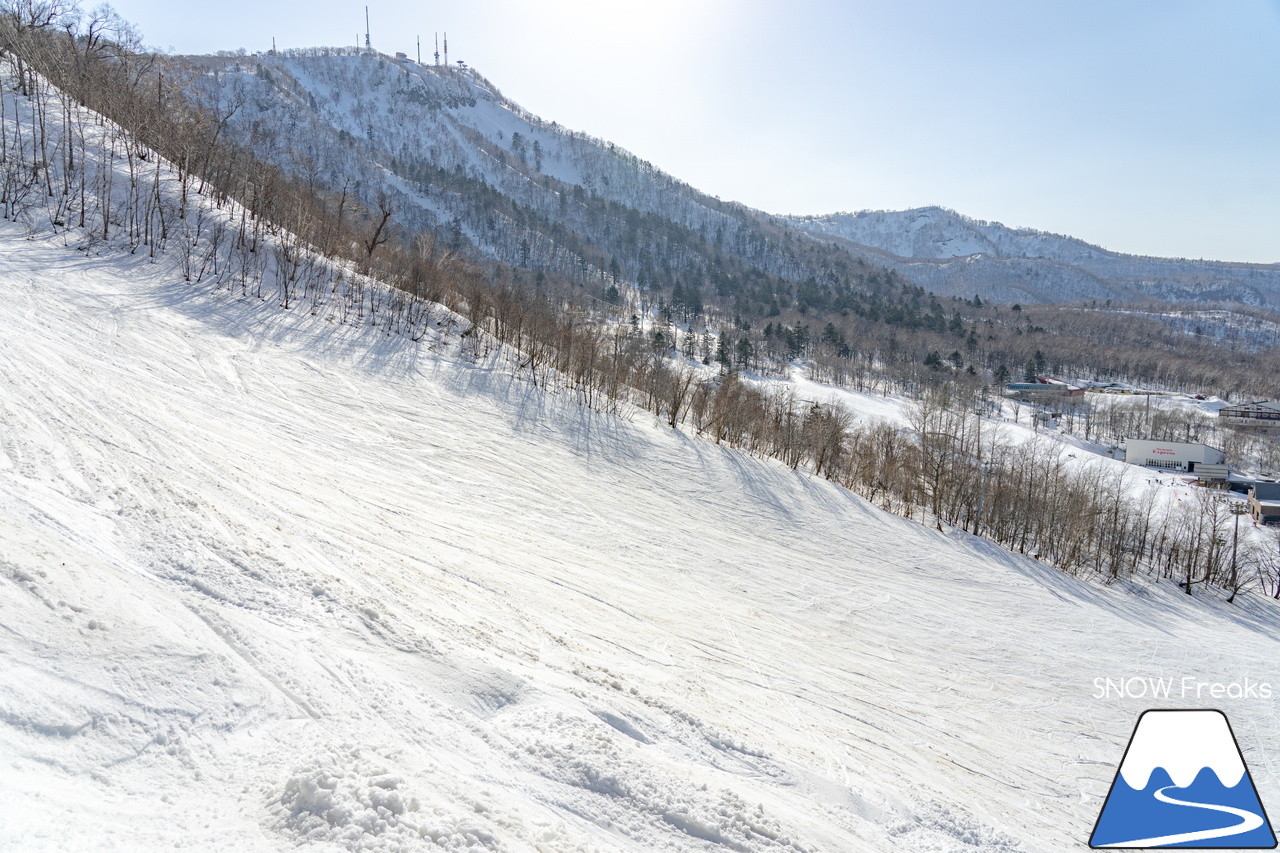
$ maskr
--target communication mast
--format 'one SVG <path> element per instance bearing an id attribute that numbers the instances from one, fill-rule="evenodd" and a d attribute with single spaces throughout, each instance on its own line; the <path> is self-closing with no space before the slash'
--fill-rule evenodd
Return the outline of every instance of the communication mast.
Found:
<path id="1" fill-rule="evenodd" d="M 444 35 L 444 64 L 447 69 L 449 67 L 448 54 L 447 31 Z"/>
<path id="2" fill-rule="evenodd" d="M 420 36 L 417 37 L 417 64 L 421 66 L 421 51 Z"/>
<path id="3" fill-rule="evenodd" d="M 366 23 L 365 46 L 365 50 L 371 50 L 371 42 L 369 26 L 369 7 L 366 5 Z"/>
<path id="4" fill-rule="evenodd" d="M 436 66 L 440 65 L 439 35 L 437 32 L 435 35 L 435 50 L 434 57 Z"/>

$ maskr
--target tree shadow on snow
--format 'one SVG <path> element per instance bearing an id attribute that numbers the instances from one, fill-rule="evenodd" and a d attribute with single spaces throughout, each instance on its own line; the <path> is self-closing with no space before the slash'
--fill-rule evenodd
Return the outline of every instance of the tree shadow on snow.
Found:
<path id="1" fill-rule="evenodd" d="M 1147 575 L 1106 584 L 1096 577 L 1071 575 L 1043 561 L 1009 551 L 995 543 L 960 531 L 943 535 L 984 561 L 998 564 L 1014 574 L 1031 582 L 1065 604 L 1099 609 L 1118 619 L 1153 629 L 1170 636 L 1178 636 L 1188 622 L 1203 626 L 1206 616 L 1223 620 L 1241 628 L 1272 638 L 1280 634 L 1280 608 L 1254 594 L 1242 593 L 1229 605 L 1219 590 L 1197 587 L 1189 597 L 1176 580 L 1163 578 L 1151 581 Z"/>

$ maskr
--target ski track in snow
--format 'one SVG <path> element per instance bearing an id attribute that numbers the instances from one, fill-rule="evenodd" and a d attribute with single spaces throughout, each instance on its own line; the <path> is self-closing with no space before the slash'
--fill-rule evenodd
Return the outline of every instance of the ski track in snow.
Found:
<path id="1" fill-rule="evenodd" d="M 1271 601 L 1188 601 L 1173 587 L 1100 589 L 956 532 L 947 535 L 883 513 L 830 484 L 663 427 L 641 412 L 612 418 L 455 355 L 450 339 L 415 343 L 200 286 L 183 285 L 172 270 L 127 255 L 88 259 L 5 225 L 0 238 L 0 370 L 0 846 L 17 849 L 386 850 L 661 850 L 1058 851 L 1084 845 L 1135 717 L 1151 700 L 1094 700 L 1093 678 L 1147 675 L 1268 681 L 1280 644 Z M 1268 754 L 1280 745 L 1272 702 L 1245 699 L 1225 708 L 1258 749 L 1246 753 L 1264 801 L 1279 788 Z"/>

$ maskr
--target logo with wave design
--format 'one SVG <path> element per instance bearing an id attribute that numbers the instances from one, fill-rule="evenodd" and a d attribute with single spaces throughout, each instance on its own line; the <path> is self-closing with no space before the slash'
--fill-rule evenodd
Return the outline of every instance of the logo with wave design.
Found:
<path id="1" fill-rule="evenodd" d="M 1148 710 L 1140 716 L 1090 840 L 1090 848 L 1274 849 L 1278 844 L 1226 716 L 1218 710 Z"/>

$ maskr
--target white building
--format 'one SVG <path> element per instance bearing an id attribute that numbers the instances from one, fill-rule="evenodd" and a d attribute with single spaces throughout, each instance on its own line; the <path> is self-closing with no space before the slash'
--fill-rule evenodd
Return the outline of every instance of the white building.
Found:
<path id="1" fill-rule="evenodd" d="M 1226 423 L 1237 426 L 1247 426 L 1280 427 L 1280 402 L 1274 401 L 1258 401 L 1225 407 L 1218 412 L 1219 417 Z"/>
<path id="2" fill-rule="evenodd" d="M 1126 442 L 1126 452 L 1125 461 L 1130 464 L 1176 471 L 1194 472 L 1199 464 L 1220 465 L 1226 460 L 1222 451 L 1200 443 L 1162 442 L 1129 438 Z"/>

